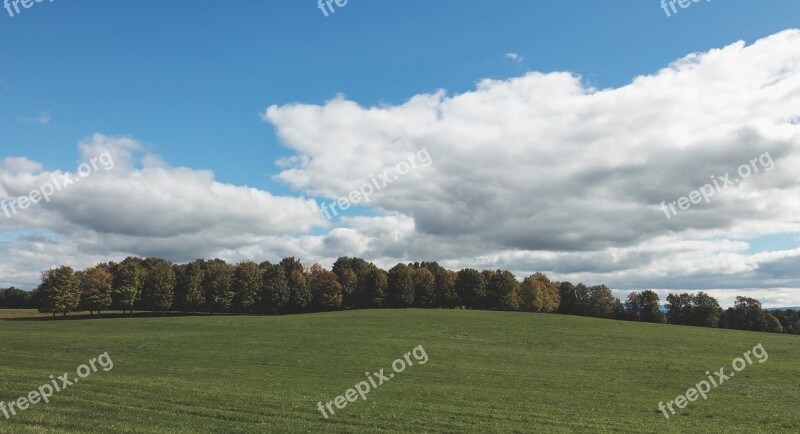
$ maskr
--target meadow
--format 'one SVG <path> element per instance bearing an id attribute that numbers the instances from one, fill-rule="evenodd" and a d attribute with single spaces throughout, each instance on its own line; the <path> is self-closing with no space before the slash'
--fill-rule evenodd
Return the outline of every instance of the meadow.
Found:
<path id="1" fill-rule="evenodd" d="M 248 433 L 275 432 L 720 432 L 788 432 L 800 430 L 800 387 L 800 342 L 797 336 L 608 320 L 561 315 L 459 310 L 409 310 L 368 310 L 282 316 L 221 316 L 149 317 L 97 319 L 52 319 L 21 311 L 0 311 L 0 400 L 7 402 L 29 394 L 54 376 L 69 372 L 73 378 L 78 366 L 106 351 L 113 361 L 113 370 L 99 372 L 7 420 L 0 413 L 0 433 L 167 433 L 190 432 Z M 756 362 L 668 420 L 657 409 L 659 401 L 670 401 L 721 367 L 729 371 L 732 361 L 761 342 L 770 357 L 763 363 Z M 317 409 L 317 402 L 332 400 L 365 378 L 365 372 L 390 371 L 392 362 L 421 344 L 430 359 L 425 365 L 414 365 L 326 420 Z"/>

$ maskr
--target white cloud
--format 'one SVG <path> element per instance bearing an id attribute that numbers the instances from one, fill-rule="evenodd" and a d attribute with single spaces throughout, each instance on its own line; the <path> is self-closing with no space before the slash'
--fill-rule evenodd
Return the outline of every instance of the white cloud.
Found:
<path id="1" fill-rule="evenodd" d="M 216 181 L 211 171 L 174 167 L 145 151 L 135 139 L 96 135 L 80 145 L 84 159 L 110 149 L 117 165 L 113 171 L 96 176 L 13 219 L 0 219 L 0 230 L 34 229 L 56 235 L 52 238 L 22 237 L 0 242 L 0 258 L 13 258 L 0 267 L 0 281 L 33 282 L 40 269 L 63 262 L 80 266 L 129 254 L 158 255 L 179 261 L 200 257 L 271 260 L 290 255 L 329 266 L 338 255 L 361 256 L 387 267 L 398 261 L 437 260 L 450 267 L 508 268 L 520 275 L 543 270 L 558 279 L 607 284 L 615 289 L 708 290 L 726 302 L 738 293 L 758 294 L 766 303 L 800 305 L 800 279 L 795 277 L 800 250 L 749 253 L 747 240 L 768 234 L 800 234 L 797 216 L 800 211 L 800 126 L 796 120 L 800 93 L 800 31 L 792 29 L 747 46 L 741 42 L 705 53 L 694 53 L 659 71 L 614 90 L 586 88 L 575 73 L 532 73 L 506 80 L 482 80 L 474 90 L 455 96 L 442 91 L 417 95 L 402 104 L 366 108 L 339 95 L 322 105 L 296 104 L 269 107 L 263 115 L 294 154 L 276 163 L 282 170 L 275 178 L 300 192 L 325 200 L 345 196 L 365 181 L 425 147 L 434 161 L 373 195 L 368 216 L 346 215 L 332 228 L 310 201 Z M 767 151 L 772 155 L 776 169 L 750 177 L 741 187 L 729 189 L 667 221 L 658 204 L 672 201 Z M 53 175 L 27 159 L 5 159 L 0 168 L 0 199 L 25 194 Z"/>
<path id="2" fill-rule="evenodd" d="M 103 136 L 99 134 L 80 144 L 83 160 L 87 160 L 106 151 L 112 155 L 115 163 L 112 170 L 106 171 L 101 167 L 99 171 L 54 193 L 49 202 L 40 202 L 8 218 L 0 212 L 0 231 L 36 230 L 59 235 L 55 244 L 49 243 L 40 256 L 30 257 L 39 245 L 28 240 L 15 239 L 0 244 L 0 258 L 28 258 L 5 273 L 0 273 L 0 281 L 29 283 L 34 281 L 39 271 L 62 262 L 77 266 L 87 266 L 85 259 L 118 258 L 129 254 L 161 256 L 176 260 L 188 260 L 196 257 L 213 256 L 219 252 L 261 242 L 271 236 L 309 231 L 316 226 L 326 226 L 327 222 L 313 201 L 301 198 L 276 196 L 261 190 L 218 182 L 211 171 L 169 166 L 156 156 L 141 153 L 142 146 L 131 138 Z M 11 201 L 63 176 L 62 171 L 42 171 L 41 166 L 24 159 L 5 159 L 0 172 L 0 199 Z M 70 252 L 74 257 L 70 259 L 57 255 L 58 251 Z"/>
<path id="3" fill-rule="evenodd" d="M 769 234 L 800 232 L 796 216 L 800 210 L 800 180 L 795 169 L 800 161 L 800 127 L 793 121 L 800 98 L 800 31 L 792 29 L 747 46 L 741 42 L 705 53 L 694 53 L 651 75 L 639 77 L 622 88 L 600 90 L 583 87 L 580 77 L 569 73 L 531 73 L 507 80 L 482 80 L 472 92 L 450 96 L 443 92 L 419 95 L 398 106 L 363 107 L 340 96 L 322 105 L 295 104 L 268 107 L 264 119 L 273 124 L 286 145 L 299 155 L 278 178 L 298 189 L 332 198 L 344 195 L 364 179 L 425 146 L 436 162 L 427 170 L 374 196 L 371 205 L 377 210 L 413 220 L 412 241 L 398 249 L 390 230 L 382 234 L 384 247 L 395 258 L 439 259 L 453 266 L 483 264 L 527 271 L 544 270 L 567 276 L 625 283 L 627 277 L 649 286 L 686 276 L 687 281 L 712 286 L 714 276 L 738 276 L 771 259 L 756 260 L 746 254 L 712 249 L 697 253 L 691 243 L 710 239 L 741 240 Z M 722 175 L 768 151 L 775 161 L 775 170 L 750 177 L 741 187 L 720 192 L 709 205 L 698 205 L 667 221 L 659 207 L 660 202 L 676 200 L 708 182 L 711 175 Z M 515 268 L 516 255 L 540 258 L 529 267 Z M 686 257 L 685 269 L 671 267 L 666 275 L 664 261 Z M 659 240 L 671 240 L 674 249 L 664 252 L 653 248 Z M 719 269 L 695 266 L 701 258 L 718 265 Z M 781 285 L 752 279 L 755 286 Z"/>
<path id="4" fill-rule="evenodd" d="M 523 57 L 521 56 L 517 53 L 513 52 L 509 52 L 504 55 L 504 58 L 518 63 L 523 61 Z"/>

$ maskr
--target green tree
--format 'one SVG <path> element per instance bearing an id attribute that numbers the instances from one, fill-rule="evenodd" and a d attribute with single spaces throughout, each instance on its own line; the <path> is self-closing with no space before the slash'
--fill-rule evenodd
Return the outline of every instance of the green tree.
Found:
<path id="1" fill-rule="evenodd" d="M 417 307 L 436 307 L 436 283 L 435 276 L 426 268 L 420 268 L 413 271 L 414 289 L 414 302 Z"/>
<path id="2" fill-rule="evenodd" d="M 263 284 L 262 273 L 259 265 L 251 261 L 244 261 L 236 265 L 234 275 L 233 292 L 234 290 L 233 307 L 236 312 L 244 313 L 249 312 L 256 304 L 257 300 L 261 293 Z"/>
<path id="3" fill-rule="evenodd" d="M 398 263 L 388 272 L 388 285 L 387 289 L 389 306 L 397 308 L 406 308 L 411 306 L 414 301 L 414 282 L 412 269 L 402 263 Z"/>
<path id="4" fill-rule="evenodd" d="M 467 268 L 460 270 L 457 274 L 455 286 L 458 293 L 461 297 L 463 305 L 471 309 L 482 309 L 486 308 L 486 282 L 482 273 L 474 269 Z"/>
<path id="5" fill-rule="evenodd" d="M 115 302 L 123 311 L 123 315 L 127 311 L 133 311 L 134 306 L 140 301 L 144 279 L 144 271 L 141 258 L 128 257 L 112 269 Z"/>
<path id="6" fill-rule="evenodd" d="M 766 326 L 765 331 L 771 333 L 783 333 L 784 329 L 778 319 L 770 313 L 766 313 L 765 318 Z"/>
<path id="7" fill-rule="evenodd" d="M 383 306 L 386 302 L 388 283 L 388 276 L 386 272 L 373 265 L 362 277 L 359 277 L 359 287 L 358 291 L 362 296 L 362 307 L 367 307 L 378 308 Z"/>
<path id="8" fill-rule="evenodd" d="M 613 295 L 610 289 L 603 285 L 596 285 L 588 288 L 588 316 L 603 318 L 610 318 L 614 316 L 616 309 L 617 299 Z"/>
<path id="9" fill-rule="evenodd" d="M 543 273 L 536 273 L 525 278 L 520 286 L 520 309 L 524 311 L 533 312 L 540 312 L 547 313 L 556 311 L 558 309 L 560 302 L 559 288 L 554 285 Z"/>
<path id="10" fill-rule="evenodd" d="M 289 258 L 285 258 L 279 263 L 284 269 L 288 286 L 290 290 L 290 295 L 288 307 L 293 312 L 303 312 L 309 305 L 312 299 L 312 295 L 308 283 L 308 279 L 305 273 L 304 268 L 301 262 L 293 257 Z"/>
<path id="11" fill-rule="evenodd" d="M 636 292 L 631 292 L 628 296 L 627 300 L 625 304 L 625 309 L 630 319 L 644 322 L 661 323 L 666 322 L 666 318 L 660 309 L 660 298 L 657 293 L 651 290 L 645 290 L 640 293 Z"/>
<path id="12" fill-rule="evenodd" d="M 80 282 L 81 299 L 80 304 L 80 308 L 90 311 L 90 316 L 95 312 L 101 313 L 101 311 L 109 309 L 112 303 L 113 280 L 107 264 L 101 264 L 78 273 Z"/>
<path id="13" fill-rule="evenodd" d="M 284 270 L 280 265 L 269 265 L 261 264 L 262 271 L 263 289 L 261 300 L 261 308 L 263 311 L 275 314 L 285 312 L 290 296 L 290 292 Z"/>
<path id="14" fill-rule="evenodd" d="M 0 290 L 0 308 L 11 309 L 29 309 L 38 307 L 32 293 L 13 287 Z"/>
<path id="15" fill-rule="evenodd" d="M 578 296 L 576 288 L 571 282 L 565 282 L 559 282 L 555 285 L 559 288 L 560 304 L 558 310 L 559 314 L 578 315 Z"/>
<path id="16" fill-rule="evenodd" d="M 356 302 L 355 298 L 358 288 L 358 275 L 352 264 L 353 264 L 353 259 L 346 257 L 339 257 L 333 265 L 332 270 L 336 275 L 338 280 L 342 286 L 343 296 L 343 306 L 346 308 L 351 308 L 355 306 Z"/>
<path id="17" fill-rule="evenodd" d="M 733 307 L 728 309 L 724 314 L 724 327 L 742 330 L 763 331 L 766 329 L 766 323 L 760 301 L 749 297 L 737 296 Z"/>
<path id="18" fill-rule="evenodd" d="M 699 292 L 692 297 L 689 325 L 708 327 L 717 327 L 719 326 L 723 310 L 716 299 L 704 292 Z"/>
<path id="19" fill-rule="evenodd" d="M 64 315 L 78 308 L 81 294 L 80 289 L 80 280 L 78 276 L 71 267 L 63 266 L 58 268 L 49 270 L 42 273 L 42 281 L 37 290 L 39 299 L 41 304 L 39 311 L 43 313 L 52 313 L 54 317 L 58 313 Z"/>
<path id="20" fill-rule="evenodd" d="M 176 290 L 175 288 L 176 304 L 180 309 L 194 313 L 201 309 L 205 305 L 206 301 L 205 293 L 203 286 L 205 276 L 203 260 L 197 260 L 187 264 L 174 266 L 176 277 Z"/>
<path id="21" fill-rule="evenodd" d="M 519 309 L 519 283 L 516 278 L 511 272 L 503 270 L 497 270 L 491 279 L 487 287 L 487 295 L 488 307 L 493 310 L 506 310 L 513 311 Z"/>
<path id="22" fill-rule="evenodd" d="M 434 275 L 435 281 L 437 306 L 445 308 L 458 308 L 461 304 L 461 298 L 456 290 L 455 284 L 457 279 L 457 273 L 453 271 L 439 267 L 437 263 L 437 268 L 428 268 Z"/>
<path id="23" fill-rule="evenodd" d="M 206 262 L 204 271 L 205 277 L 204 286 L 206 293 L 206 299 L 211 312 L 226 312 L 230 310 L 234 294 L 232 289 L 233 279 L 233 272 L 231 266 L 221 259 L 215 259 Z"/>
<path id="24" fill-rule="evenodd" d="M 176 282 L 176 277 L 171 263 L 165 260 L 157 258 L 149 258 L 144 262 L 145 268 L 145 273 L 142 298 L 145 303 L 146 308 L 155 312 L 162 312 L 169 311 L 172 307 L 174 299 L 174 294 Z"/>
<path id="25" fill-rule="evenodd" d="M 342 286 L 339 282 L 336 274 L 330 271 L 326 270 L 319 264 L 314 264 L 310 271 L 309 284 L 313 299 L 313 304 L 315 308 L 324 311 L 341 309 L 343 294 Z"/>
<path id="26" fill-rule="evenodd" d="M 668 294 L 666 299 L 667 303 L 666 306 L 668 311 L 666 316 L 670 324 L 680 324 L 687 325 L 691 323 L 694 309 L 694 297 L 686 292 L 681 294 Z"/>

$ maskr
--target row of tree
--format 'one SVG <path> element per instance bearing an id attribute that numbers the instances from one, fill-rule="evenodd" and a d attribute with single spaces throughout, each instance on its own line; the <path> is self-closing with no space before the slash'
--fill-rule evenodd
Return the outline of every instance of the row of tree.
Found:
<path id="1" fill-rule="evenodd" d="M 64 314 L 73 311 L 89 311 L 90 315 L 111 309 L 126 311 L 143 310 L 155 312 L 180 311 L 187 312 L 280 314 L 368 308 L 455 308 L 556 313 L 615 319 L 763 331 L 797 333 L 800 329 L 796 311 L 764 313 L 758 300 L 738 296 L 735 306 L 723 312 L 716 299 L 706 294 L 670 294 L 667 298 L 667 313 L 661 311 L 659 295 L 653 291 L 632 292 L 623 304 L 605 285 L 589 286 L 567 282 L 551 282 L 543 273 L 536 273 L 519 282 L 510 271 L 463 269 L 457 272 L 443 268 L 435 262 L 399 264 L 386 271 L 360 258 L 340 257 L 329 271 L 317 264 L 307 268 L 296 258 L 285 258 L 278 263 L 245 261 L 234 265 L 220 259 L 199 260 L 186 264 L 173 264 L 163 259 L 130 257 L 118 263 L 108 262 L 80 271 L 64 266 L 42 273 L 42 282 L 29 301 L 43 313 Z"/>
<path id="2" fill-rule="evenodd" d="M 800 311 L 792 310 L 783 310 L 765 311 L 758 300 L 748 297 L 737 296 L 733 307 L 723 310 L 716 299 L 703 292 L 695 294 L 684 293 L 680 294 L 671 294 L 667 295 L 666 314 L 660 310 L 660 299 L 657 293 L 649 290 L 630 293 L 625 303 L 626 319 L 646 322 L 665 323 L 706 327 L 720 327 L 733 329 L 779 333 L 800 334 Z"/>
<path id="3" fill-rule="evenodd" d="M 12 287 L 10 288 L 0 289 L 0 309 L 33 309 L 37 307 L 36 303 L 31 292 Z"/>

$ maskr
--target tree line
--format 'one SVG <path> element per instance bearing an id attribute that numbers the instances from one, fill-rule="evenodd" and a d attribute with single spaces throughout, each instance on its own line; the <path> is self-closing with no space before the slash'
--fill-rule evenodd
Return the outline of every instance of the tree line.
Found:
<path id="1" fill-rule="evenodd" d="M 660 300 L 658 294 L 653 291 L 631 292 L 624 305 L 626 319 L 648 322 L 707 327 L 718 327 L 743 330 L 778 333 L 800 334 L 800 311 L 787 309 L 767 311 L 763 309 L 760 301 L 749 297 L 737 296 L 734 305 L 726 310 L 722 309 L 716 299 L 703 292 L 695 294 L 684 293 L 680 294 L 669 294 L 666 299 L 666 314 L 660 310 Z"/>
<path id="2" fill-rule="evenodd" d="M 107 262 L 79 271 L 63 266 L 43 272 L 41 284 L 32 294 L 12 288 L 0 292 L 0 307 L 37 308 L 41 313 L 64 314 L 75 311 L 87 311 L 92 315 L 106 310 L 199 313 L 280 314 L 375 308 L 456 308 L 566 314 L 624 320 L 800 334 L 800 311 L 764 311 L 757 299 L 738 297 L 733 307 L 723 311 L 716 299 L 703 292 L 695 294 L 668 294 L 665 314 L 662 310 L 658 294 L 651 290 L 630 293 L 624 303 L 605 285 L 588 286 L 581 283 L 553 282 L 543 273 L 535 273 L 520 281 L 509 271 L 465 269 L 455 272 L 432 262 L 399 263 L 387 271 L 361 258 L 339 257 L 329 271 L 318 264 L 307 267 L 294 257 L 282 259 L 279 263 L 245 261 L 231 265 L 220 259 L 199 260 L 186 264 L 174 264 L 164 259 L 129 257 L 119 263 Z"/>

